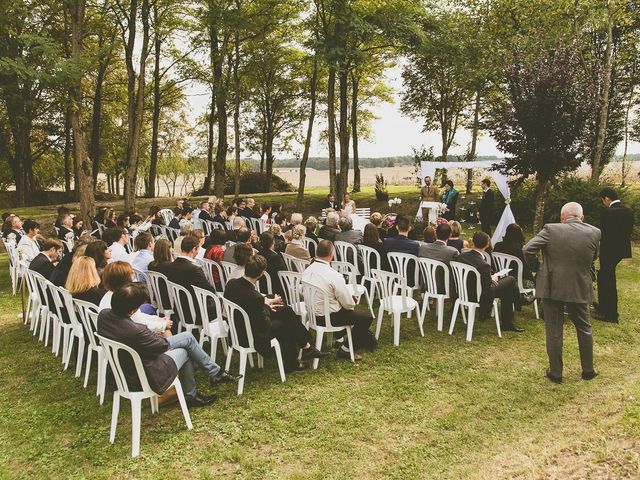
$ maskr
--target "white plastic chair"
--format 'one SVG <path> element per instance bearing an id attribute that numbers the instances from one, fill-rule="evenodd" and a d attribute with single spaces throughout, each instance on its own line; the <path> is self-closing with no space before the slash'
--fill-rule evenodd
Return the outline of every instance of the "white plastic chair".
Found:
<path id="1" fill-rule="evenodd" d="M 220 297 L 210 291 L 194 286 L 193 286 L 195 298 L 199 316 L 202 320 L 202 332 L 200 336 L 200 345 L 202 345 L 206 336 L 210 341 L 210 356 L 215 362 L 217 350 L 218 340 L 220 340 L 223 348 L 224 354 L 227 355 L 227 349 L 228 327 L 223 318 L 223 308 L 221 302 Z M 212 302 L 215 312 L 215 318 L 210 318 L 209 306 Z"/>
<path id="2" fill-rule="evenodd" d="M 509 254 L 494 252 L 492 254 L 495 269 L 498 271 L 509 268 L 513 268 L 512 264 L 516 263 L 517 273 L 517 277 L 518 287 L 521 294 L 532 294 L 535 298 L 536 292 L 535 288 L 525 288 L 524 285 L 523 278 L 524 266 L 522 261 L 517 257 Z M 537 299 L 533 301 L 536 319 L 540 319 Z"/>
<path id="3" fill-rule="evenodd" d="M 303 273 L 305 269 L 309 266 L 311 262 L 307 260 L 300 259 L 289 254 L 283 253 L 282 255 L 285 261 L 288 270 L 294 272 Z"/>
<path id="4" fill-rule="evenodd" d="M 168 225 L 175 216 L 174 211 L 168 208 L 164 208 L 166 209 L 161 209 L 159 212 L 161 216 L 162 216 L 166 226 L 167 225 Z"/>
<path id="5" fill-rule="evenodd" d="M 352 338 L 352 329 L 351 325 L 341 326 L 334 326 L 331 324 L 329 303 L 329 299 L 325 291 L 313 283 L 307 282 L 303 280 L 302 285 L 303 296 L 307 309 L 307 314 L 309 327 L 316 331 L 316 338 L 315 347 L 319 350 L 321 350 L 324 333 L 328 333 L 339 332 L 345 330 L 347 335 L 351 361 L 355 363 L 355 356 Z M 317 317 L 324 317 L 324 326 L 317 324 Z M 313 362 L 313 368 L 318 369 L 319 360 L 317 357 Z M 314 308 L 319 305 L 322 305 L 321 309 L 321 313 L 317 313 Z"/>
<path id="6" fill-rule="evenodd" d="M 171 241 L 172 245 L 177 239 L 180 235 L 180 230 L 169 227 L 165 227 L 163 230 L 166 237 Z"/>
<path id="7" fill-rule="evenodd" d="M 260 219 L 254 218 L 249 218 L 251 225 L 251 229 L 256 231 L 256 232 L 259 236 L 263 231 L 264 230 L 263 225 Z"/>
<path id="8" fill-rule="evenodd" d="M 355 271 L 356 275 L 360 275 L 358 264 L 358 250 L 356 245 L 347 242 L 341 241 L 335 241 L 334 246 L 337 254 L 337 258 L 333 259 L 343 262 L 351 263 L 355 267 Z"/>
<path id="9" fill-rule="evenodd" d="M 369 282 L 369 296 L 370 297 L 372 304 L 375 298 L 377 289 L 375 288 L 376 282 L 371 271 L 374 269 L 382 269 L 382 260 L 379 252 L 373 248 L 362 245 L 358 245 L 358 249 L 362 255 L 364 272 L 360 283 L 365 286 L 365 282 Z"/>
<path id="10" fill-rule="evenodd" d="M 425 258 L 419 258 L 418 263 L 422 277 L 425 282 L 426 289 L 424 293 L 423 304 L 420 317 L 424 320 L 427 310 L 429 310 L 429 302 L 433 297 L 437 302 L 437 327 L 438 331 L 443 331 L 444 315 L 444 308 L 445 300 L 450 299 L 450 276 L 449 267 L 444 263 L 436 260 Z M 438 271 L 442 271 L 442 280 L 444 284 L 439 289 L 438 280 Z M 443 287 L 445 293 L 440 293 Z"/>
<path id="11" fill-rule="evenodd" d="M 23 261 L 21 264 L 22 270 L 22 278 L 25 283 L 27 298 L 27 303 L 24 314 L 24 323 L 25 325 L 29 324 L 30 331 L 35 328 L 42 303 L 40 297 L 36 282 L 31 272 Z"/>
<path id="12" fill-rule="evenodd" d="M 21 269 L 18 251 L 15 242 L 11 242 L 5 241 L 4 245 L 9 257 L 9 263 L 10 275 L 12 294 L 16 296 L 18 289 L 19 280 L 21 276 Z"/>
<path id="13" fill-rule="evenodd" d="M 380 302 L 376 330 L 376 339 L 378 339 L 380 334 L 383 316 L 386 311 L 393 315 L 394 345 L 398 347 L 400 336 L 400 320 L 403 313 L 407 313 L 407 320 L 411 317 L 412 312 L 415 310 L 421 334 L 424 337 L 423 320 L 419 312 L 419 306 L 418 302 L 409 296 L 405 277 L 397 274 L 377 269 L 373 269 L 372 273 L 376 281 L 379 291 Z"/>
<path id="14" fill-rule="evenodd" d="M 138 457 L 140 450 L 141 407 L 142 400 L 150 399 L 153 414 L 159 412 L 158 396 L 150 387 L 140 357 L 136 351 L 125 345 L 96 334 L 104 349 L 105 355 L 114 375 L 117 387 L 113 394 L 113 403 L 110 436 L 110 443 L 114 443 L 118 416 L 120 408 L 120 396 L 129 399 L 132 407 L 132 457 Z M 130 355 L 140 381 L 141 391 L 131 391 L 127 383 L 123 369 L 120 363 L 119 355 L 120 351 L 126 352 Z M 175 388 L 186 425 L 189 430 L 193 428 L 187 405 L 179 378 L 177 375 L 171 386 Z"/>
<path id="15" fill-rule="evenodd" d="M 372 301 L 369 295 L 369 292 L 365 286 L 357 283 L 356 268 L 352 263 L 344 261 L 331 261 L 331 267 L 346 278 L 347 282 L 347 288 L 351 296 L 357 298 L 356 303 L 359 304 L 362 297 L 364 295 L 370 310 L 371 316 L 375 317 L 373 310 Z"/>
<path id="16" fill-rule="evenodd" d="M 150 296 L 152 300 L 156 300 L 154 304 L 159 314 L 164 314 L 165 317 L 170 317 L 173 312 L 170 294 L 169 295 L 167 284 L 168 280 L 166 276 L 161 273 L 149 270 L 147 276 L 150 282 L 148 285 L 148 289 L 150 292 Z M 164 292 L 167 300 L 163 300 L 163 294 Z"/>
<path id="17" fill-rule="evenodd" d="M 303 240 L 305 247 L 310 253 L 312 257 L 314 257 L 317 250 L 317 246 L 318 246 L 317 242 L 311 238 L 305 237 L 304 236 Z"/>
<path id="18" fill-rule="evenodd" d="M 287 271 L 279 271 L 278 275 L 284 290 L 285 296 L 286 304 L 292 308 L 295 313 L 301 317 L 303 324 L 307 325 L 307 309 L 305 304 L 302 300 L 302 273 Z"/>
<path id="19" fill-rule="evenodd" d="M 202 343 L 203 327 L 194 323 L 197 317 L 193 297 L 187 288 L 167 280 L 167 286 L 172 305 L 172 309 L 178 317 L 179 323 L 178 328 L 178 332 L 185 331 L 191 333 Z"/>
<path id="20" fill-rule="evenodd" d="M 100 398 L 100 404 L 103 405 L 106 386 L 106 369 L 107 363 L 102 346 L 97 341 L 95 334 L 97 330 L 97 306 L 91 303 L 75 299 L 73 301 L 77 317 L 84 329 L 89 343 L 87 351 L 84 380 L 83 387 L 87 387 L 91 367 L 93 351 L 97 356 L 97 380 L 96 393 Z"/>
<path id="21" fill-rule="evenodd" d="M 472 341 L 473 329 L 475 323 L 476 311 L 480 306 L 479 302 L 482 290 L 479 272 L 475 267 L 458 262 L 452 261 L 450 265 L 453 274 L 458 297 L 455 301 L 449 331 L 452 336 L 457 316 L 458 310 L 468 308 L 467 323 L 467 330 L 466 341 Z M 470 300 L 468 288 L 468 279 L 470 274 L 475 275 L 476 282 L 476 302 Z M 493 304 L 493 308 L 498 335 L 501 339 L 501 332 L 498 309 L 498 300 L 494 299 Z"/>
<path id="22" fill-rule="evenodd" d="M 206 277 L 210 284 L 215 288 L 218 293 L 223 293 L 226 283 L 225 276 L 225 272 L 220 264 L 213 260 L 203 258 L 201 259 L 196 259 L 196 263 L 202 267 Z M 217 286 L 214 278 L 213 271 L 217 271 L 217 276 L 219 280 Z"/>
<path id="23" fill-rule="evenodd" d="M 44 341 L 44 345 L 47 347 L 50 329 L 54 331 L 54 339 L 55 337 L 55 326 L 51 327 L 55 323 L 53 310 L 55 307 L 52 303 L 52 298 L 49 294 L 48 281 L 40 274 L 34 271 L 29 271 L 34 281 L 34 285 L 37 289 L 40 300 L 40 307 L 34 324 L 32 329 L 34 337 L 37 333 L 39 341 Z"/>
<path id="24" fill-rule="evenodd" d="M 228 282 L 232 273 L 235 269 L 238 266 L 232 262 L 222 261 L 220 263 L 224 272 L 224 276 Z"/>
<path id="25" fill-rule="evenodd" d="M 146 284 L 148 288 L 150 295 L 152 305 L 153 304 L 155 304 L 155 300 L 153 297 L 153 292 L 151 292 L 150 284 L 150 280 L 146 272 L 145 272 L 134 267 L 132 267 L 134 273 L 134 277 L 137 282 L 141 282 Z"/>
<path id="26" fill-rule="evenodd" d="M 64 323 L 61 317 L 59 318 L 60 326 L 64 335 L 63 340 L 63 353 L 64 369 L 66 370 L 69 364 L 75 339 L 78 339 L 78 344 L 76 364 L 75 376 L 80 378 L 82 369 L 85 346 L 84 330 L 82 325 L 76 315 L 76 310 L 71 293 L 62 287 L 55 287 L 54 302 L 58 297 L 62 301 L 70 323 Z"/>
<path id="27" fill-rule="evenodd" d="M 418 258 L 415 256 L 410 254 L 394 252 L 387 253 L 392 272 L 399 275 L 405 279 L 405 285 L 411 296 L 413 291 L 419 289 L 419 275 Z M 408 285 L 410 277 L 409 276 L 409 268 L 412 262 L 414 266 L 412 278 L 414 286 L 410 287 Z"/>
<path id="28" fill-rule="evenodd" d="M 242 376 L 238 383 L 237 394 L 242 395 L 246 376 L 246 365 L 248 357 L 252 354 L 257 352 L 254 346 L 254 340 L 248 315 L 241 307 L 225 298 L 222 298 L 231 335 L 231 348 L 228 349 L 225 370 L 229 372 L 234 349 L 240 354 L 239 369 L 239 374 Z M 282 383 L 286 380 L 281 350 L 279 341 L 274 337 L 269 344 L 274 349 Z M 241 347 L 235 321 L 242 321 L 244 324 L 248 346 L 242 346 Z M 258 368 L 263 368 L 263 357 L 258 353 Z"/>
<path id="29" fill-rule="evenodd" d="M 256 290 L 265 295 L 273 295 L 273 283 L 270 275 L 265 271 L 263 275 L 255 285 Z"/>

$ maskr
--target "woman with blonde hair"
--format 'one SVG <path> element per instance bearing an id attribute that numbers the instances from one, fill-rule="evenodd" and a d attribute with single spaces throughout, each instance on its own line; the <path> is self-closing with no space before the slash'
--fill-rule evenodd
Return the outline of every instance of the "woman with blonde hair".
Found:
<path id="1" fill-rule="evenodd" d="M 73 262 L 66 280 L 65 288 L 70 292 L 73 298 L 99 305 L 105 293 L 100 286 L 101 280 L 95 265 L 94 258 L 83 256 L 79 256 Z"/>
<path id="2" fill-rule="evenodd" d="M 462 232 L 461 224 L 458 221 L 452 220 L 448 222 L 451 227 L 451 234 L 450 238 L 447 243 L 447 245 L 456 248 L 460 253 L 463 247 L 464 248 L 468 246 L 468 243 L 459 238 Z"/>
<path id="3" fill-rule="evenodd" d="M 311 260 L 311 256 L 305 245 L 304 240 L 306 231 L 306 227 L 303 225 L 295 225 L 291 231 L 292 233 L 292 239 L 290 243 L 286 245 L 285 253 L 294 257 L 309 261 Z"/>
<path id="4" fill-rule="evenodd" d="M 286 240 L 282 234 L 282 229 L 280 225 L 276 223 L 270 224 L 270 226 L 268 231 L 273 235 L 274 239 L 275 251 L 282 253 L 284 253 L 286 244 Z"/>

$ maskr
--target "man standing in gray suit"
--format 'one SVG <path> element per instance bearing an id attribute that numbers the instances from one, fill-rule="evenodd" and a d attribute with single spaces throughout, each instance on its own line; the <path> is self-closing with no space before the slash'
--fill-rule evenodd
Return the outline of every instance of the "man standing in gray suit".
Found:
<path id="1" fill-rule="evenodd" d="M 583 210 L 580 204 L 571 202 L 564 205 L 561 211 L 561 223 L 547 224 L 540 233 L 526 244 L 523 248 L 524 257 L 533 270 L 538 272 L 536 278 L 536 295 L 542 299 L 546 332 L 546 344 L 550 367 L 547 371 L 547 377 L 554 383 L 562 383 L 562 367 L 563 325 L 565 307 L 576 328 L 582 368 L 582 379 L 591 380 L 598 374 L 593 365 L 593 346 L 592 329 L 589 319 L 589 307 L 594 298 L 590 269 L 593 262 L 598 256 L 601 233 L 599 229 L 583 222 Z M 543 253 L 543 261 L 539 262 L 537 256 L 538 251 Z"/>

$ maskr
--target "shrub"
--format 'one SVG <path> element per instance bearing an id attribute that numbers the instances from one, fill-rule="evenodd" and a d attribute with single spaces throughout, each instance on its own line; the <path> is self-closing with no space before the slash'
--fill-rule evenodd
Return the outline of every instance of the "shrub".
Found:
<path id="1" fill-rule="evenodd" d="M 387 183 L 384 178 L 383 174 L 376 174 L 375 191 L 375 196 L 378 201 L 387 201 L 389 198 L 389 194 L 387 188 Z"/>
<path id="2" fill-rule="evenodd" d="M 246 171 L 241 173 L 240 182 L 240 194 L 259 193 L 266 193 L 266 174 L 258 172 Z M 294 187 L 288 182 L 284 180 L 280 177 L 272 174 L 271 192 L 291 192 L 295 191 Z M 228 171 L 225 180 L 225 195 L 233 194 L 235 185 L 235 176 L 233 172 L 230 175 Z"/>

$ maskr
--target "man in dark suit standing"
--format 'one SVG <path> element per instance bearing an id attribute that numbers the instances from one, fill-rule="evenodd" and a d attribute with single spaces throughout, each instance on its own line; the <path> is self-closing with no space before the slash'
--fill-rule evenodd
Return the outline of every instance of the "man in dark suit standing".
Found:
<path id="1" fill-rule="evenodd" d="M 63 249 L 63 245 L 60 240 L 53 238 L 47 238 L 43 244 L 42 251 L 36 256 L 32 260 L 29 266 L 29 269 L 38 273 L 48 280 L 50 278 L 55 266 L 54 264 L 58 261 Z"/>
<path id="2" fill-rule="evenodd" d="M 290 372 L 308 368 L 307 363 L 298 363 L 298 350 L 302 348 L 302 359 L 308 359 L 325 357 L 329 354 L 321 352 L 310 344 L 311 336 L 299 318 L 290 307 L 283 304 L 281 297 L 277 295 L 273 298 L 263 297 L 256 289 L 255 285 L 263 275 L 267 265 L 266 259 L 259 255 L 254 255 L 247 262 L 245 266 L 245 273 L 244 277 L 228 280 L 223 297 L 243 308 L 248 315 L 256 349 L 263 357 L 270 357 L 272 352 L 271 345 L 271 338 L 277 338 L 280 344 L 285 371 Z M 235 323 L 238 332 L 239 340 L 242 345 L 247 345 L 247 334 L 243 322 L 237 317 Z"/>
<path id="3" fill-rule="evenodd" d="M 532 270 L 538 272 L 536 278 L 536 295 L 542 299 L 546 333 L 546 345 L 550 367 L 547 371 L 547 376 L 553 383 L 562 383 L 562 355 L 564 312 L 567 311 L 576 329 L 582 367 L 582 378 L 588 381 L 597 375 L 593 365 L 593 347 L 592 328 L 589 322 L 589 306 L 593 301 L 593 288 L 591 276 L 591 266 L 597 257 L 600 239 L 600 230 L 583 222 L 583 209 L 578 203 L 572 202 L 563 206 L 561 213 L 561 223 L 546 224 L 541 232 L 523 247 L 523 253 Z M 539 262 L 537 256 L 538 251 L 543 254 L 543 262 Z"/>
<path id="4" fill-rule="evenodd" d="M 482 179 L 481 185 L 483 193 L 479 209 L 479 215 L 482 231 L 491 237 L 491 226 L 493 219 L 494 212 L 493 211 L 495 198 L 493 190 L 491 188 L 491 181 L 488 179 Z"/>
<path id="5" fill-rule="evenodd" d="M 480 319 L 487 318 L 490 314 L 494 299 L 500 299 L 500 315 L 501 331 L 523 332 L 524 329 L 514 324 L 514 305 L 517 310 L 525 303 L 520 300 L 520 294 L 516 279 L 510 276 L 500 278 L 496 275 L 491 273 L 491 265 L 485 260 L 484 253 L 490 245 L 489 235 L 484 232 L 476 232 L 473 237 L 474 248 L 459 255 L 456 261 L 475 267 L 480 274 L 481 292 L 480 299 L 476 299 L 480 304 Z M 475 292 L 476 279 L 469 275 L 467 287 L 473 299 Z"/>
<path id="6" fill-rule="evenodd" d="M 600 269 L 597 276 L 598 288 L 598 314 L 596 318 L 608 322 L 618 323 L 619 319 L 616 279 L 616 268 L 619 262 L 623 259 L 632 257 L 631 242 L 631 236 L 634 220 L 632 210 L 621 203 L 617 192 L 611 188 L 604 188 L 599 194 L 606 208 L 602 212 L 600 226 L 601 233 L 600 256 Z"/>
<path id="7" fill-rule="evenodd" d="M 338 203 L 335 201 L 335 197 L 333 194 L 329 193 L 327 196 L 327 200 L 323 206 L 323 209 L 332 209 L 338 211 L 340 210 Z"/>

